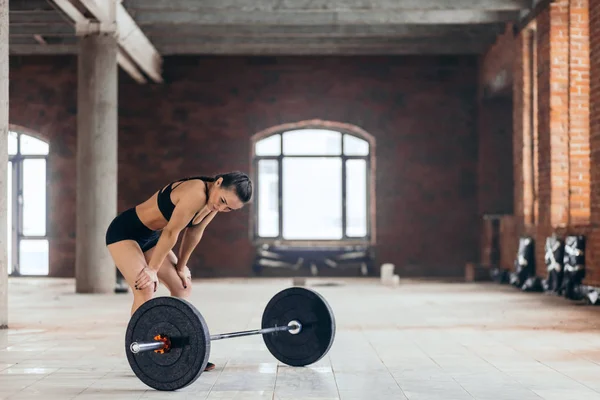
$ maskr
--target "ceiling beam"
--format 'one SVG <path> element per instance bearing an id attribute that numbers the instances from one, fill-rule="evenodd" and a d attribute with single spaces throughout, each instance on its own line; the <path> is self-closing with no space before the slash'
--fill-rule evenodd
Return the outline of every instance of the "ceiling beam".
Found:
<path id="1" fill-rule="evenodd" d="M 205 55 L 240 55 L 255 56 L 276 55 L 280 56 L 293 55 L 341 55 L 345 56 L 356 55 L 399 55 L 460 54 L 481 54 L 487 47 L 480 44 L 474 45 L 467 45 L 460 43 L 449 44 L 443 43 L 438 43 L 423 45 L 395 45 L 375 44 L 371 46 L 348 44 L 335 44 L 335 45 L 319 43 L 298 47 L 292 47 L 288 45 L 276 44 L 252 44 L 240 45 L 236 44 L 217 46 L 198 44 L 190 44 L 170 45 L 165 47 L 163 54 L 168 55 L 186 55 L 190 54 Z"/>
<path id="2" fill-rule="evenodd" d="M 18 11 L 24 11 L 45 10 L 54 10 L 51 4 L 46 0 L 20 0 L 14 1 L 14 0 L 9 2 L 9 12 Z"/>
<path id="3" fill-rule="evenodd" d="M 442 25 L 438 26 L 429 24 L 423 25 L 314 25 L 310 26 L 294 25 L 280 26 L 248 25 L 189 25 L 183 24 L 176 27 L 168 24 L 149 25 L 144 27 L 144 32 L 149 36 L 163 34 L 168 28 L 170 36 L 210 36 L 233 37 L 257 37 L 268 36 L 291 37 L 377 37 L 381 36 L 402 37 L 426 37 L 459 34 L 477 36 L 488 33 L 502 33 L 505 29 L 505 23 L 489 24 L 468 26 L 464 25 Z"/>
<path id="4" fill-rule="evenodd" d="M 68 37 L 48 37 L 44 38 L 45 44 L 72 44 L 77 45 L 77 39 L 73 35 Z M 37 42 L 35 38 L 36 35 L 32 35 L 28 36 L 9 36 L 9 45 L 29 44 L 33 44 Z"/>
<path id="5" fill-rule="evenodd" d="M 356 55 L 377 55 L 381 56 L 402 55 L 457 55 L 482 54 L 488 46 L 480 44 L 444 43 L 437 43 L 410 45 L 390 45 L 380 44 L 371 46 L 359 45 L 347 45 L 313 44 L 301 47 L 292 47 L 280 44 L 274 45 L 255 44 L 245 45 L 225 45 L 218 47 L 200 44 L 176 45 L 170 45 L 160 52 L 164 55 L 208 55 L 281 56 L 306 55 L 310 56 L 327 55 L 345 56 Z M 31 55 L 38 54 L 77 54 L 77 45 L 12 45 L 10 49 L 11 54 Z"/>
<path id="6" fill-rule="evenodd" d="M 439 44 L 455 48 L 461 45 L 468 49 L 474 48 L 478 49 L 491 44 L 495 41 L 496 35 L 488 33 L 477 37 L 457 34 L 433 37 L 367 37 L 345 38 L 318 37 L 306 38 L 299 37 L 294 38 L 273 36 L 269 37 L 225 37 L 207 36 L 197 37 L 157 36 L 154 41 L 156 46 L 168 53 L 171 48 L 196 48 L 203 52 L 207 51 L 222 55 L 223 49 L 250 48 L 282 48 L 289 47 L 294 49 L 330 47 L 335 48 L 349 47 L 354 48 L 362 47 L 369 48 L 411 48 L 434 47 Z M 48 45 L 59 45 L 78 44 L 74 37 L 48 37 Z M 10 38 L 10 45 L 27 45 L 36 43 L 32 36 L 17 36 Z"/>
<path id="7" fill-rule="evenodd" d="M 162 58 L 160 54 L 126 10 L 120 3 L 118 5 L 116 18 L 119 31 L 118 41 L 121 46 L 126 50 L 128 54 L 140 67 L 149 76 L 156 82 L 163 82 L 162 75 Z"/>
<path id="8" fill-rule="evenodd" d="M 505 24 L 501 23 L 494 24 L 468 25 L 443 25 L 439 26 L 431 25 L 358 25 L 288 26 L 232 25 L 181 25 L 174 27 L 168 24 L 149 25 L 144 27 L 144 32 L 150 39 L 154 36 L 163 35 L 167 29 L 170 37 L 184 37 L 188 36 L 197 37 L 208 36 L 231 37 L 262 37 L 266 36 L 289 37 L 338 37 L 342 38 L 363 37 L 434 37 L 450 35 L 478 36 L 486 34 L 499 34 L 505 32 Z M 30 25 L 10 25 L 10 36 L 29 36 L 35 34 L 46 36 L 66 36 L 73 35 L 74 31 L 73 27 L 66 24 Z"/>
<path id="9" fill-rule="evenodd" d="M 69 0 L 53 0 L 57 7 L 63 12 L 76 24 L 84 24 L 90 22 L 79 9 L 74 6 Z M 145 79 L 135 66 L 123 53 L 123 51 L 119 46 L 117 53 L 117 62 L 120 67 L 139 83 L 146 83 Z M 72 45 L 59 45 L 57 46 L 44 46 L 49 48 L 47 53 L 33 53 L 36 54 L 51 54 L 52 49 L 56 49 L 57 53 L 55 54 L 72 54 L 64 49 L 68 48 Z M 17 48 L 13 54 L 18 54 L 18 48 Z"/>
<path id="10" fill-rule="evenodd" d="M 10 24 L 10 36 L 30 36 L 36 34 L 44 36 L 74 36 L 75 32 L 75 28 L 67 22 L 60 24 L 45 24 L 23 25 L 16 25 Z"/>
<path id="11" fill-rule="evenodd" d="M 132 60 L 150 77 L 156 82 L 163 82 L 161 71 L 162 58 L 152 44 L 137 25 L 123 6 L 120 1 L 117 1 L 116 8 L 116 23 L 118 34 L 118 43 Z M 91 13 L 97 19 L 102 23 L 111 23 L 111 17 L 106 5 L 109 3 L 104 0 L 79 0 Z"/>
<path id="12" fill-rule="evenodd" d="M 276 46 L 300 48 L 318 46 L 357 46 L 374 47 L 383 46 L 389 48 L 396 46 L 418 45 L 429 46 L 440 43 L 447 44 L 451 46 L 461 44 L 467 47 L 493 43 L 496 37 L 493 33 L 476 37 L 468 37 L 461 35 L 430 37 L 402 38 L 381 37 L 335 38 L 327 38 L 323 37 L 309 38 L 266 37 L 256 38 L 249 37 L 239 38 L 206 36 L 202 37 L 187 37 L 157 36 L 153 38 L 156 46 L 165 49 L 173 46 L 186 45 L 207 47 L 211 46 L 217 49 L 223 47 L 263 46 L 268 47 Z"/>
<path id="13" fill-rule="evenodd" d="M 9 11 L 9 16 L 10 20 L 9 25 L 30 24 L 41 24 L 64 23 L 65 21 L 64 17 L 59 13 L 54 10 L 49 10 L 45 11 Z"/>
<path id="14" fill-rule="evenodd" d="M 141 83 L 146 83 L 146 80 L 144 76 L 138 69 L 134 62 L 122 51 L 117 52 L 117 61 L 124 71 L 128 73 L 128 75 L 132 77 L 136 82 Z"/>
<path id="15" fill-rule="evenodd" d="M 71 44 L 63 45 L 65 44 L 53 45 L 40 45 L 18 44 L 11 44 L 9 47 L 9 53 L 12 55 L 77 55 L 79 46 L 75 44 Z"/>
<path id="16" fill-rule="evenodd" d="M 167 11 L 171 10 L 190 11 L 213 9 L 232 11 L 267 11 L 290 10 L 398 10 L 496 10 L 520 10 L 529 8 L 532 0 L 258 0 L 254 1 L 232 0 L 123 0 L 124 6 L 131 10 L 150 10 Z"/>
<path id="17" fill-rule="evenodd" d="M 463 10 L 430 10 L 424 11 L 414 10 L 399 12 L 391 12 L 387 10 L 367 11 L 277 11 L 273 12 L 251 11 L 217 11 L 213 10 L 204 10 L 145 12 L 132 10 L 132 15 L 140 26 L 155 24 L 169 24 L 173 25 L 186 24 L 194 25 L 219 24 L 242 25 L 303 25 L 307 26 L 320 25 L 365 24 L 377 25 L 386 24 L 486 24 L 513 21 L 517 20 L 519 16 L 519 11 L 485 11 Z"/>

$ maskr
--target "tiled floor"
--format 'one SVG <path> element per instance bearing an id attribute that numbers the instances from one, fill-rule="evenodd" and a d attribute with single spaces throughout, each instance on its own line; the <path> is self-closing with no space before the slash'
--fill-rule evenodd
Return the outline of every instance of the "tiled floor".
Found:
<path id="1" fill-rule="evenodd" d="M 381 287 L 376 280 L 336 280 L 340 286 L 317 286 L 321 281 L 308 281 L 308 285 L 320 291 L 330 302 L 337 319 L 337 338 L 328 355 L 315 365 L 305 368 L 293 368 L 276 363 L 258 335 L 214 342 L 210 360 L 218 365 L 216 370 L 202 374 L 195 383 L 179 392 L 158 392 L 147 387 L 134 376 L 126 360 L 123 341 L 130 305 L 130 295 L 74 295 L 71 280 L 13 279 L 10 284 L 10 330 L 0 331 L 0 399 L 7 399 L 278 399 L 438 399 L 443 400 L 464 399 L 517 400 L 540 399 L 600 399 L 600 308 L 574 305 L 563 299 L 537 294 L 521 293 L 510 287 L 490 284 L 456 284 L 404 282 L 397 288 Z M 192 302 L 200 309 L 213 333 L 259 328 L 263 307 L 276 292 L 291 284 L 291 280 L 218 280 L 195 282 Z"/>

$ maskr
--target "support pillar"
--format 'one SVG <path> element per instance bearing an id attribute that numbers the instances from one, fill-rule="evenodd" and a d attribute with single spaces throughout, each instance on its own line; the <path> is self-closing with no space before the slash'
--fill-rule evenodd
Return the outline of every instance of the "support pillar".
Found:
<path id="1" fill-rule="evenodd" d="M 8 272 L 7 265 L 8 261 L 7 234 L 7 174 L 8 152 L 8 128 L 9 120 L 8 116 L 9 108 L 9 53 L 8 49 L 9 45 L 9 0 L 0 0 L 0 329 L 4 329 L 8 327 Z"/>
<path id="2" fill-rule="evenodd" d="M 113 293 L 115 285 L 115 266 L 105 245 L 105 233 L 117 210 L 117 119 L 118 91 L 117 40 L 112 29 L 100 29 L 96 32 L 80 33 L 78 72 L 77 197 L 76 213 L 77 217 L 76 260 L 76 293 Z"/>

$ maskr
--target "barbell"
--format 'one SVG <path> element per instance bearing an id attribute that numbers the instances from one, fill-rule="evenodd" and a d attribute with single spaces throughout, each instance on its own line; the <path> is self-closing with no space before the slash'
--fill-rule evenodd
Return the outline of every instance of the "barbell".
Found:
<path id="1" fill-rule="evenodd" d="M 271 298 L 263 311 L 261 329 L 210 335 L 206 322 L 201 313 L 189 302 L 183 299 L 167 296 L 154 298 L 141 305 L 132 316 L 127 326 L 125 342 L 127 358 L 131 368 L 137 377 L 148 386 L 157 390 L 170 391 L 181 389 L 195 382 L 203 372 L 208 362 L 212 341 L 230 338 L 261 334 L 267 348 L 276 359 L 287 365 L 297 367 L 313 364 L 325 356 L 331 347 L 335 336 L 335 318 L 329 305 L 322 295 L 310 289 L 298 287 L 291 287 L 281 291 Z"/>

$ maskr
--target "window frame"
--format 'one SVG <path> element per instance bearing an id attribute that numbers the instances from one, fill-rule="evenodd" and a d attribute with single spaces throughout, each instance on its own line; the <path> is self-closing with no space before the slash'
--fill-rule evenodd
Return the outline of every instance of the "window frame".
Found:
<path id="1" fill-rule="evenodd" d="M 8 155 L 8 162 L 12 162 L 12 198 L 7 198 L 7 202 L 12 202 L 11 212 L 12 216 L 11 237 L 11 250 L 12 254 L 11 261 L 11 272 L 8 276 L 15 277 L 45 277 L 50 276 L 50 271 L 46 274 L 30 274 L 22 275 L 20 271 L 20 244 L 22 240 L 46 240 L 50 245 L 48 236 L 49 226 L 49 167 L 50 144 L 47 140 L 29 132 L 9 127 L 9 135 L 11 132 L 17 135 L 17 150 L 15 155 Z M 23 197 L 23 162 L 30 159 L 41 159 L 45 160 L 46 185 L 45 218 L 45 235 L 25 235 L 23 232 L 23 201 L 18 200 Z M 21 138 L 23 135 L 35 138 L 48 144 L 48 154 L 41 154 L 23 155 L 21 152 Z"/>
<path id="2" fill-rule="evenodd" d="M 360 133 L 350 129 L 345 129 L 338 126 L 322 125 L 302 125 L 290 124 L 255 135 L 251 141 L 251 175 L 256 187 L 260 185 L 258 174 L 258 163 L 263 160 L 270 160 L 277 161 L 278 181 L 278 236 L 264 237 L 258 235 L 258 218 L 259 190 L 255 190 L 252 203 L 250 231 L 251 240 L 256 244 L 277 244 L 305 246 L 311 244 L 328 246 L 332 245 L 375 244 L 375 192 L 374 187 L 375 147 L 373 138 L 369 135 Z M 285 239 L 283 235 L 283 161 L 285 157 L 292 158 L 337 158 L 342 160 L 341 176 L 342 188 L 342 239 Z M 346 203 L 347 193 L 347 167 L 345 163 L 349 160 L 364 160 L 366 165 L 366 184 L 367 188 L 366 209 L 366 235 L 361 237 L 347 236 L 347 207 Z M 341 150 L 340 154 L 334 155 L 283 155 L 283 136 L 286 132 L 311 129 L 320 129 L 338 132 L 340 134 Z M 348 135 L 365 141 L 369 146 L 367 155 L 346 155 L 344 151 L 344 135 Z M 276 135 L 280 135 L 279 148 L 279 155 L 268 155 L 262 156 L 256 155 L 256 143 Z"/>

